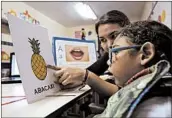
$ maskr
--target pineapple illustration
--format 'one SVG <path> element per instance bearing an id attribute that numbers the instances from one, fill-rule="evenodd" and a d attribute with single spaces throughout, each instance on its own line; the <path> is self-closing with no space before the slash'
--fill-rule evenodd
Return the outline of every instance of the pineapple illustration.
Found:
<path id="1" fill-rule="evenodd" d="M 31 62 L 32 70 L 37 78 L 40 80 L 44 80 L 47 74 L 47 70 L 45 61 L 41 55 L 40 54 L 40 46 L 39 48 L 40 43 L 38 43 L 38 40 L 28 38 L 32 48 L 33 53 L 31 58 Z"/>

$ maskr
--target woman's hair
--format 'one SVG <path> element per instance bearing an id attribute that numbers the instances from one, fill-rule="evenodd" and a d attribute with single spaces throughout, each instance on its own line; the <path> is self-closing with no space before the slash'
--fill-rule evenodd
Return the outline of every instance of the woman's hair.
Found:
<path id="1" fill-rule="evenodd" d="M 110 11 L 105 14 L 101 17 L 100 17 L 99 21 L 95 24 L 95 28 L 97 35 L 98 33 L 98 29 L 101 24 L 117 24 L 122 27 L 123 27 L 130 24 L 130 20 L 128 18 L 125 14 L 121 12 L 116 10 L 111 10 L 113 11 Z"/>
<path id="2" fill-rule="evenodd" d="M 161 23 L 154 21 L 139 21 L 131 24 L 125 28 L 120 32 L 119 36 L 125 36 L 129 37 L 129 40 L 134 43 L 139 45 L 143 45 L 146 42 L 152 42 L 150 43 L 154 44 L 155 50 L 155 57 L 145 66 L 147 67 L 152 65 L 158 62 L 159 61 L 164 59 L 169 61 L 171 65 L 172 57 L 172 30 L 168 28 L 168 27 Z"/>

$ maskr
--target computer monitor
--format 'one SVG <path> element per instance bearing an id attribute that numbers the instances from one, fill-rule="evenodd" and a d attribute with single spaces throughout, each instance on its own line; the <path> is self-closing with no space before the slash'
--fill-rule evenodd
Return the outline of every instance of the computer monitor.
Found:
<path id="1" fill-rule="evenodd" d="M 10 56 L 10 62 L 11 66 L 10 71 L 10 76 L 13 77 L 20 77 L 19 71 L 16 59 L 15 53 L 11 53 Z"/>

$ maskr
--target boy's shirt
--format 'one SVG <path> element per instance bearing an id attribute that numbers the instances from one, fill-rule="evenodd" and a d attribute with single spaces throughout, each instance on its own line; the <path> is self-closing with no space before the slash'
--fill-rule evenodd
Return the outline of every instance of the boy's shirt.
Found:
<path id="1" fill-rule="evenodd" d="M 103 113 L 95 116 L 94 118 L 107 117 L 131 117 L 131 116 L 134 111 L 134 110 L 143 97 L 147 94 L 150 90 L 162 77 L 164 75 L 169 71 L 170 66 L 169 62 L 165 61 L 160 61 L 155 65 L 151 67 L 149 67 L 153 70 L 152 73 L 139 77 L 139 78 L 128 85 L 121 89 L 116 93 L 109 98 L 107 107 L 106 108 Z"/>

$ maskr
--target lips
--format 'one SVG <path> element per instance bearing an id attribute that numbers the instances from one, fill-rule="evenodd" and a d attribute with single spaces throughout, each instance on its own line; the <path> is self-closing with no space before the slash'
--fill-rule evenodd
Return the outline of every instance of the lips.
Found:
<path id="1" fill-rule="evenodd" d="M 70 52 L 70 53 L 75 60 L 81 60 L 83 58 L 84 52 L 79 48 L 73 48 Z"/>

